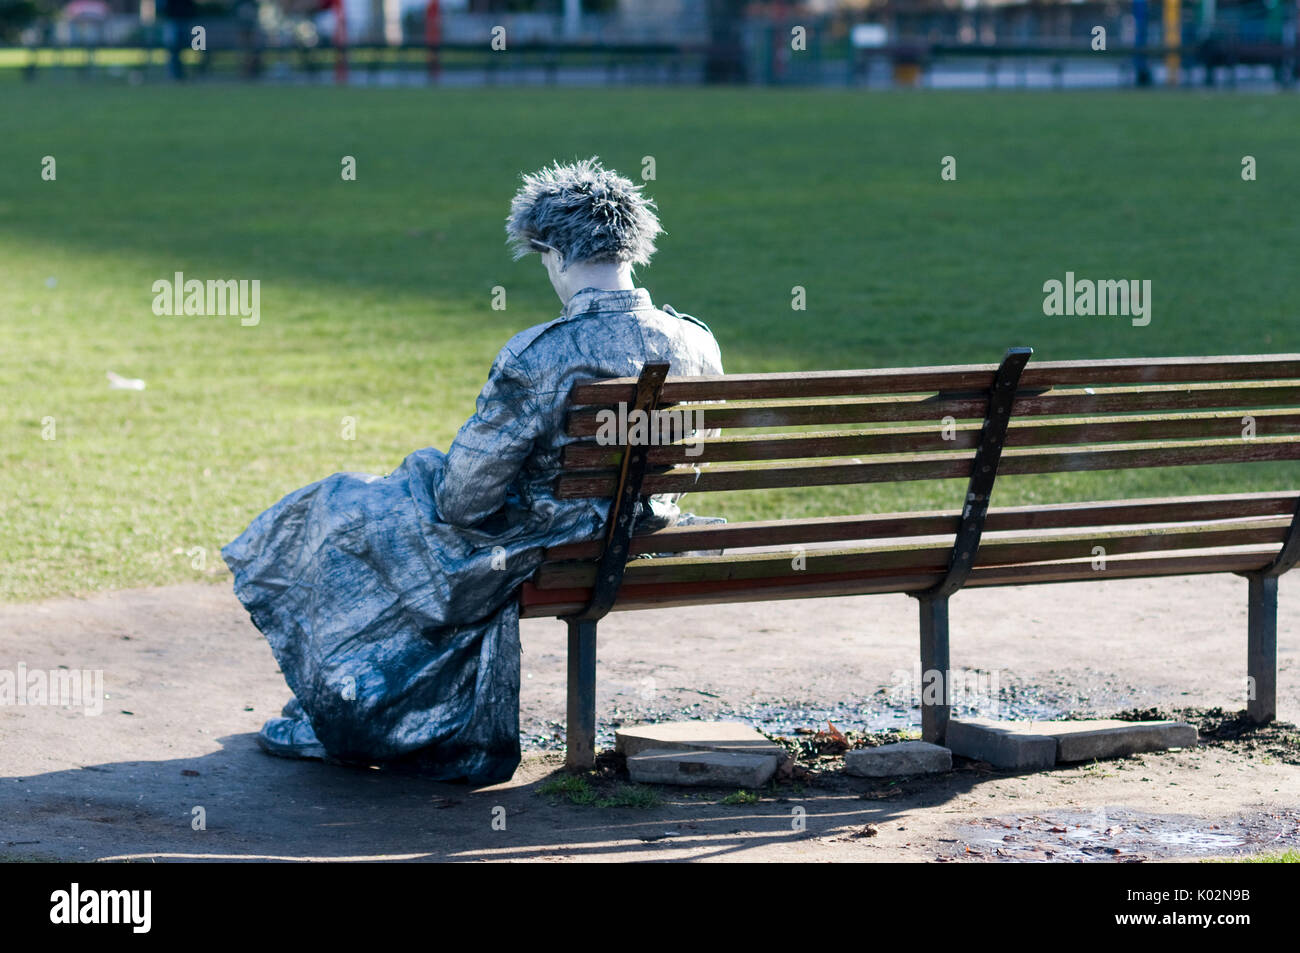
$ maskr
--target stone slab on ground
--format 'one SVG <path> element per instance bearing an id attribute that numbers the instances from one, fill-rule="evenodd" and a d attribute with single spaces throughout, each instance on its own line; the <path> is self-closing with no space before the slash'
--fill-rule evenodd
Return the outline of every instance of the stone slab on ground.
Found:
<path id="1" fill-rule="evenodd" d="M 1179 747 L 1196 747 L 1198 734 L 1193 724 L 1171 721 L 1130 722 L 1108 719 L 1043 722 L 997 722 L 986 719 L 950 720 L 945 741 L 955 754 L 987 761 L 998 768 L 1025 769 L 1049 767 L 1053 764 L 1095 760 Z M 1049 749 L 1053 752 L 1051 761 L 1046 761 Z"/>
<path id="2" fill-rule="evenodd" d="M 742 753 L 726 751 L 691 750 L 678 748 L 644 750 L 627 758 L 627 767 L 630 778 L 635 782 L 701 786 L 726 786 L 744 788 L 759 788 L 771 778 L 780 763 L 775 755 Z"/>
<path id="3" fill-rule="evenodd" d="M 1173 721 L 1128 722 L 1115 720 L 1100 719 L 1069 722 L 1037 723 L 1033 730 L 1056 737 L 1058 743 L 1057 762 L 1075 762 L 1109 758 L 1179 747 L 1196 747 L 1198 740 L 1198 730 L 1191 724 Z"/>
<path id="4" fill-rule="evenodd" d="M 615 750 L 629 757 L 651 749 L 696 750 L 719 751 L 777 757 L 779 763 L 785 759 L 788 753 L 784 747 L 768 739 L 750 725 L 731 721 L 680 721 L 625 727 L 615 732 Z"/>
<path id="5" fill-rule="evenodd" d="M 875 747 L 851 750 L 844 755 L 845 769 L 849 774 L 866 777 L 887 777 L 936 773 L 951 770 L 952 754 L 949 748 L 921 741 L 907 741 Z"/>
<path id="6" fill-rule="evenodd" d="M 1037 770 L 1055 766 L 1057 758 L 1057 739 L 1040 730 L 1046 727 L 1043 723 L 1019 722 L 998 722 L 988 719 L 950 719 L 944 741 L 953 754 L 984 761 L 1000 769 Z"/>

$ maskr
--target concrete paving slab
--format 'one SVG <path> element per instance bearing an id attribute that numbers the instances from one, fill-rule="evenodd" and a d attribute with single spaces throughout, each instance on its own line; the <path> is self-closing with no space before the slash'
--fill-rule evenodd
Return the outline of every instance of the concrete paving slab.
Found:
<path id="1" fill-rule="evenodd" d="M 615 732 L 615 750 L 629 757 L 651 749 L 724 751 L 777 757 L 778 763 L 787 757 L 786 749 L 765 737 L 753 727 L 735 721 L 681 721 L 641 725 L 622 728 Z"/>
<path id="2" fill-rule="evenodd" d="M 710 751 L 675 749 L 649 749 L 628 757 L 627 767 L 631 780 L 638 782 L 698 786 L 726 786 L 744 788 L 758 788 L 771 779 L 779 763 L 775 755 L 738 753 L 729 751 Z"/>
<path id="3" fill-rule="evenodd" d="M 952 770 L 952 751 L 945 747 L 921 741 L 907 741 L 898 743 L 847 751 L 844 757 L 846 773 L 866 777 L 887 777 L 936 773 Z"/>
<path id="4" fill-rule="evenodd" d="M 950 719 L 945 739 L 946 744 L 953 754 L 987 762 L 997 768 L 1011 770 L 1039 770 L 1055 766 L 1058 740 L 1040 730 L 1044 723 L 1020 722 L 998 722 L 988 719 L 969 718 L 965 719 Z"/>
<path id="5" fill-rule="evenodd" d="M 1195 747 L 1198 742 L 1198 730 L 1191 724 L 1173 721 L 1130 722 L 1100 719 L 1074 722 L 1050 723 L 1050 727 L 1040 723 L 1034 729 L 1051 735 L 1058 740 L 1057 761 L 1066 763 L 1110 758 L 1177 747 Z"/>
<path id="6" fill-rule="evenodd" d="M 1117 757 L 1172 748 L 1195 747 L 1199 738 L 1194 725 L 1173 721 L 1129 722 L 1110 719 L 1070 721 L 999 722 L 983 719 L 951 720 L 946 740 L 954 753 L 987 761 L 998 768 L 1030 768 L 1050 766 L 1046 761 L 1048 739 L 1054 744 L 1053 763 L 1070 763 Z"/>

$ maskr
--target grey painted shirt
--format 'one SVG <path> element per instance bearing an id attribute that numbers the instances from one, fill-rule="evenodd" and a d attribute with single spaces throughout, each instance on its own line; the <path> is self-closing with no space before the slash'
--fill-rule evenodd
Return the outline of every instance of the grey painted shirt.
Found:
<path id="1" fill-rule="evenodd" d="M 722 374 L 719 346 L 706 326 L 694 319 L 654 308 L 647 290 L 603 291 L 587 289 L 573 296 L 558 319 L 517 334 L 500 352 L 478 401 L 476 414 L 462 427 L 448 453 L 435 496 L 442 519 L 457 525 L 472 525 L 508 503 L 528 510 L 551 498 L 551 485 L 559 470 L 562 447 L 571 440 L 564 435 L 567 398 L 574 383 L 582 378 L 635 377 L 647 361 L 669 361 L 671 375 Z M 578 504 L 594 519 L 603 520 L 604 508 L 593 501 Z"/>

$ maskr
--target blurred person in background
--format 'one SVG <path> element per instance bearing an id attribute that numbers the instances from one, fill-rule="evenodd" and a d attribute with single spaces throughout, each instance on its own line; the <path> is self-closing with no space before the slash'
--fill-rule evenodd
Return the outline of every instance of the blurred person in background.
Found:
<path id="1" fill-rule="evenodd" d="M 186 77 L 181 56 L 181 51 L 190 45 L 191 31 L 197 12 L 196 0 L 158 0 L 157 14 L 162 21 L 163 44 L 168 52 L 168 71 L 171 79 L 182 82 Z"/>

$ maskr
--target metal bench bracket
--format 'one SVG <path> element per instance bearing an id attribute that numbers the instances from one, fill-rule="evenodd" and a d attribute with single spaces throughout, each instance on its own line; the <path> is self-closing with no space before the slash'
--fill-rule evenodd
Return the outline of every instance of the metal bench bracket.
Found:
<path id="1" fill-rule="evenodd" d="M 982 534 L 1021 374 L 1033 352 L 1029 347 L 1015 347 L 1007 351 L 995 375 L 979 443 L 974 458 L 961 518 L 947 572 L 943 580 L 931 589 L 912 594 L 920 604 L 920 627 L 922 738 L 926 741 L 940 744 L 944 742 L 950 713 L 951 689 L 949 654 L 948 597 L 962 587 L 973 567 Z"/>
<path id="2" fill-rule="evenodd" d="M 596 654 L 597 623 L 610 609 L 616 600 L 626 568 L 630 542 L 651 442 L 647 442 L 625 446 L 617 485 L 606 520 L 604 547 L 598 562 L 597 574 L 589 602 L 580 612 L 564 618 L 568 625 L 568 688 L 566 734 L 566 766 L 577 769 L 589 769 L 594 766 L 596 721 L 595 716 Z M 653 427 L 653 414 L 658 405 L 670 364 L 659 362 L 645 364 L 639 377 L 633 402 L 626 417 L 631 421 L 635 412 L 644 412 Z"/>
<path id="3" fill-rule="evenodd" d="M 1272 564 L 1261 572 L 1264 577 L 1277 577 L 1295 567 L 1300 560 L 1300 505 L 1298 505 L 1282 547 Z"/>
<path id="4" fill-rule="evenodd" d="M 617 488 L 607 516 L 604 548 L 598 563 L 598 569 L 591 597 L 586 607 L 565 621 L 597 621 L 606 614 L 615 602 L 625 570 L 638 500 L 645 473 L 650 445 L 648 441 L 643 444 L 625 446 Z M 628 420 L 638 411 L 651 416 L 657 408 L 669 365 L 665 363 L 646 363 L 638 380 L 635 398 L 628 410 Z"/>
<path id="5" fill-rule="evenodd" d="M 946 576 L 938 585 L 920 595 L 932 598 L 947 597 L 962 587 L 972 569 L 982 534 L 1021 374 L 1032 353 L 1032 348 L 1019 347 L 1008 350 L 996 374 L 978 446 L 975 453 L 961 520 Z"/>
<path id="6" fill-rule="evenodd" d="M 1280 550 L 1270 565 L 1261 570 L 1240 574 L 1248 580 L 1247 717 L 1256 724 L 1270 723 L 1276 718 L 1278 578 L 1300 563 L 1300 506 L 1299 504 Z"/>

